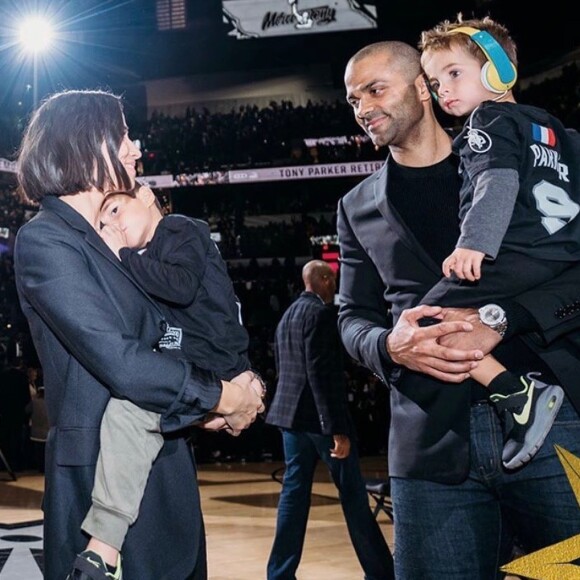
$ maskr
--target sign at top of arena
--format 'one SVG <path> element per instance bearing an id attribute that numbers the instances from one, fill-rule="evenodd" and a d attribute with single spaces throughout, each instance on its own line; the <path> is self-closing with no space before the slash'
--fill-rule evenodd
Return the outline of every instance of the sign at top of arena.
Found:
<path id="1" fill-rule="evenodd" d="M 364 0 L 301 0 L 223 0 L 223 21 L 232 27 L 228 35 L 242 39 L 267 37 L 373 28 L 377 27 L 376 7 L 371 5 Z"/>

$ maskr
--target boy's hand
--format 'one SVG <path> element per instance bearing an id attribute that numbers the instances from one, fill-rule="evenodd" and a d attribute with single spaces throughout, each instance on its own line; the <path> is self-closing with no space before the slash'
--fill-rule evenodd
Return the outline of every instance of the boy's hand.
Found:
<path id="1" fill-rule="evenodd" d="M 128 246 L 125 232 L 116 224 L 110 224 L 102 226 L 98 233 L 105 242 L 117 257 L 120 260 L 120 249 Z"/>
<path id="2" fill-rule="evenodd" d="M 445 276 L 449 278 L 453 271 L 460 280 L 476 281 L 481 278 L 481 265 L 485 256 L 485 253 L 473 250 L 462 248 L 456 248 L 451 255 L 447 257 L 443 263 L 442 269 Z"/>

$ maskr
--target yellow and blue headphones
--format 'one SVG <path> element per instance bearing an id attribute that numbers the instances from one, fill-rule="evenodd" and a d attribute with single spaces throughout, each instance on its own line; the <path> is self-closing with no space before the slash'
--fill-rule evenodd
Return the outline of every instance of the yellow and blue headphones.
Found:
<path id="1" fill-rule="evenodd" d="M 483 52 L 486 57 L 487 61 L 483 66 L 481 70 L 481 81 L 484 87 L 490 91 L 498 94 L 503 93 L 509 90 L 515 85 L 517 78 L 517 70 L 505 51 L 493 36 L 486 31 L 476 29 L 476 28 L 465 26 L 456 28 L 450 31 L 452 33 L 460 33 L 468 35 L 479 47 Z"/>

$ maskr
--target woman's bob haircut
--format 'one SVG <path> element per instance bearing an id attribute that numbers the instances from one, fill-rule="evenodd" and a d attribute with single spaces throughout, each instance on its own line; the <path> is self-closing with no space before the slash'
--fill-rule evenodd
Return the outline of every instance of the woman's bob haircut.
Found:
<path id="1" fill-rule="evenodd" d="M 72 195 L 95 188 L 104 193 L 110 189 L 131 189 L 134 185 L 117 155 L 127 129 L 124 119 L 122 102 L 120 97 L 109 92 L 98 90 L 71 90 L 54 94 L 44 101 L 33 115 L 24 135 L 18 157 L 18 180 L 21 191 L 28 200 L 39 203 L 45 196 L 59 196 Z"/>

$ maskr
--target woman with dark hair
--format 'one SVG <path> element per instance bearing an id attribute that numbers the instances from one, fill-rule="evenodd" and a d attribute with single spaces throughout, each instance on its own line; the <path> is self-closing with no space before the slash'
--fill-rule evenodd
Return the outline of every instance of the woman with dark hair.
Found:
<path id="1" fill-rule="evenodd" d="M 112 191 L 132 188 L 135 183 L 135 162 L 141 154 L 129 139 L 120 97 L 104 91 L 68 91 L 51 96 L 35 113 L 23 137 L 18 163 L 19 185 L 27 198 L 41 203 L 40 212 L 19 230 L 15 246 L 15 268 L 18 293 L 44 372 L 45 397 L 50 426 L 47 442 L 44 508 L 45 579 L 62 580 L 71 572 L 76 554 L 85 548 L 87 540 L 81 532 L 81 523 L 89 508 L 99 447 L 99 426 L 110 396 L 127 399 L 136 405 L 160 414 L 160 429 L 166 441 L 150 473 L 138 520 L 130 529 L 123 548 L 123 569 L 128 580 L 203 579 L 207 577 L 205 542 L 194 459 L 182 430 L 195 422 L 211 429 L 227 428 L 236 431 L 247 428 L 263 408 L 260 381 L 249 371 L 229 381 L 220 381 L 215 374 L 194 367 L 179 358 L 179 329 L 165 321 L 158 307 L 136 283 L 97 233 L 99 211 L 105 195 Z M 97 573 L 75 569 L 71 578 L 120 578 L 115 562 L 106 562 L 112 569 Z M 168 344 L 177 356 L 169 356 L 161 351 Z"/>

